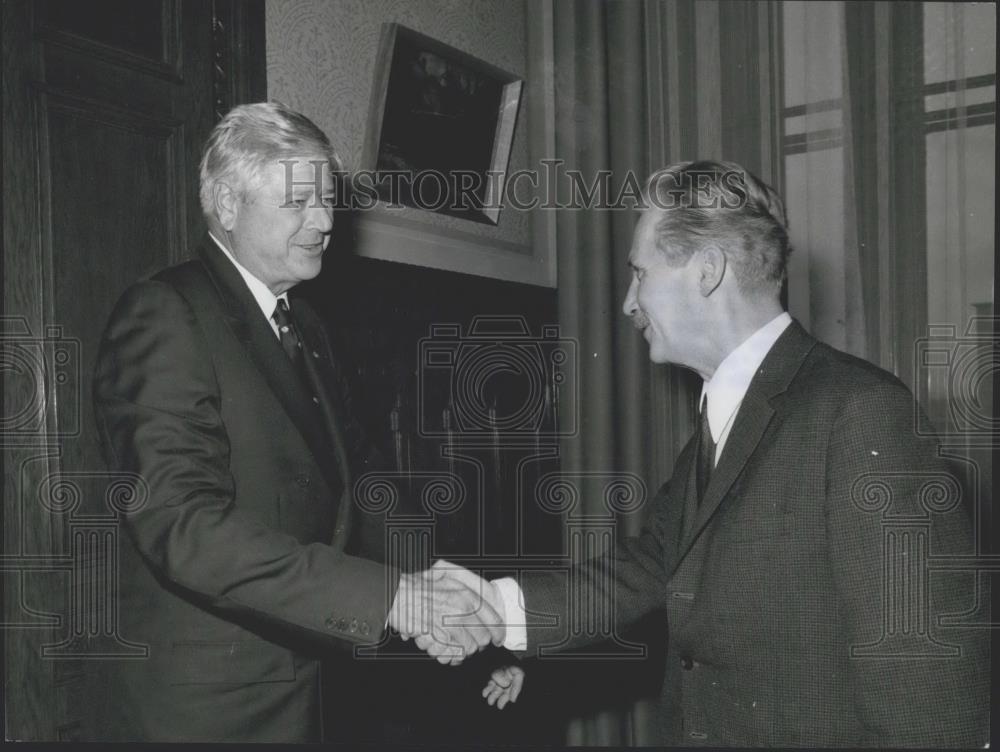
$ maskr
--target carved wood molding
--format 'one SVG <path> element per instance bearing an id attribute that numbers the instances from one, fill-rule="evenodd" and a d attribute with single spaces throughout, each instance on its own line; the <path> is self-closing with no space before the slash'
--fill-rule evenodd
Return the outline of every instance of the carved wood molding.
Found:
<path id="1" fill-rule="evenodd" d="M 212 0 L 212 58 L 213 64 L 212 87 L 213 107 L 216 121 L 220 120 L 231 108 L 239 104 L 265 100 L 267 91 L 265 50 L 264 0 Z"/>

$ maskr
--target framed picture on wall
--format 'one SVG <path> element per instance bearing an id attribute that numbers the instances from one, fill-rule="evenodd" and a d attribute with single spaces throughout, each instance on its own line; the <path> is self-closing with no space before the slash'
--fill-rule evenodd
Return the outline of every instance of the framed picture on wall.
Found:
<path id="1" fill-rule="evenodd" d="M 390 205 L 403 205 L 493 225 L 498 222 L 523 85 L 523 80 L 469 54 L 396 23 L 386 23 L 382 31 L 364 161 L 380 199 Z"/>

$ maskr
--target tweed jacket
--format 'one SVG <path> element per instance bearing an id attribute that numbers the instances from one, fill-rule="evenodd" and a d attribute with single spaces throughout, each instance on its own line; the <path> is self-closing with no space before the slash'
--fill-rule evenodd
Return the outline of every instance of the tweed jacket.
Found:
<path id="1" fill-rule="evenodd" d="M 564 576 L 544 572 L 522 575 L 530 655 L 544 646 L 571 647 L 595 638 L 573 622 L 580 612 L 569 593 L 590 592 L 594 603 L 611 606 L 619 632 L 649 612 L 663 611 L 667 661 L 660 703 L 663 743 L 687 746 L 843 747 L 848 746 L 981 746 L 988 740 L 988 630 L 969 628 L 989 605 L 988 593 L 971 572 L 930 571 L 928 559 L 968 556 L 974 549 L 968 513 L 933 441 L 914 434 L 915 405 L 910 393 L 896 378 L 870 364 L 819 343 L 793 322 L 776 342 L 752 380 L 701 503 L 692 503 L 695 438 L 682 450 L 670 481 L 659 490 L 641 535 L 621 542 L 612 553 L 572 569 L 576 583 L 568 586 Z"/>

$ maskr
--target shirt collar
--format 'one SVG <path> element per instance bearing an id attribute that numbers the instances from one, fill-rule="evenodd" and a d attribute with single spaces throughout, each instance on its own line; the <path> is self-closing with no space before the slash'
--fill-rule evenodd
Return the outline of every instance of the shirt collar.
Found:
<path id="1" fill-rule="evenodd" d="M 792 318 L 787 312 L 783 312 L 755 332 L 745 340 L 721 362 L 710 380 L 704 382 L 699 404 L 708 394 L 708 421 L 713 440 L 717 442 L 742 401 L 756 372 L 779 337 L 792 322 Z"/>
<path id="2" fill-rule="evenodd" d="M 276 297 L 265 284 L 237 261 L 230 251 L 221 243 L 215 235 L 209 232 L 210 237 L 222 251 L 226 257 L 234 266 L 244 280 L 266 319 L 270 321 L 280 299 L 288 303 L 287 292 Z"/>

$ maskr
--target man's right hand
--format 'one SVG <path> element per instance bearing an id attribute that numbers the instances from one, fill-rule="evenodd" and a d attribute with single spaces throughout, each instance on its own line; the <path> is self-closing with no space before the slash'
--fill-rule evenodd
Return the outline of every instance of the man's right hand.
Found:
<path id="1" fill-rule="evenodd" d="M 443 664 L 458 665 L 465 657 L 485 648 L 487 644 L 502 645 L 505 637 L 503 606 L 495 586 L 470 571 L 444 561 L 438 561 L 432 568 L 421 572 L 401 575 L 395 600 L 389 614 L 389 625 L 396 629 L 404 640 L 414 637 L 416 645 Z"/>

